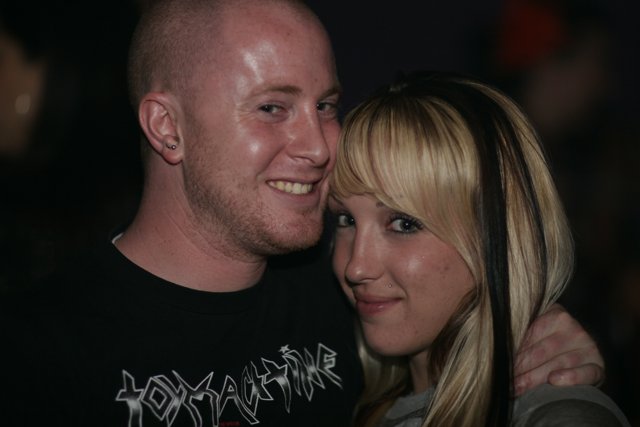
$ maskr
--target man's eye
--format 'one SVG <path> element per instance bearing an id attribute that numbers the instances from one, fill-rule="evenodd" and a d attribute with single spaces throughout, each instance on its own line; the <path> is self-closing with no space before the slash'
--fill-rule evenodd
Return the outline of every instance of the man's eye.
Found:
<path id="1" fill-rule="evenodd" d="M 355 221 L 353 217 L 347 214 L 343 213 L 339 213 L 335 215 L 335 222 L 337 227 L 349 227 L 354 225 Z"/>
<path id="2" fill-rule="evenodd" d="M 391 230 L 396 232 L 403 233 L 413 233 L 423 229 L 423 226 L 421 222 L 414 218 L 409 216 L 399 216 L 392 219 L 390 226 Z"/>
<path id="3" fill-rule="evenodd" d="M 338 104 L 335 102 L 321 102 L 315 105 L 318 111 L 324 114 L 332 116 L 336 116 L 339 108 Z"/>
<path id="4" fill-rule="evenodd" d="M 261 106 L 260 105 L 259 109 L 264 112 L 271 114 L 275 114 L 282 111 L 283 107 L 273 104 L 266 104 Z"/>

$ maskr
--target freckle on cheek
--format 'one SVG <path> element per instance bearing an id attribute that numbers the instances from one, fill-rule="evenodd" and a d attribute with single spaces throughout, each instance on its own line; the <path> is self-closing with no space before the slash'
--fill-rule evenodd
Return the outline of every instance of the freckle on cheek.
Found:
<path id="1" fill-rule="evenodd" d="M 447 263 L 442 264 L 440 270 L 440 275 L 443 277 L 447 276 L 447 275 L 451 269 L 451 264 L 447 262 Z"/>

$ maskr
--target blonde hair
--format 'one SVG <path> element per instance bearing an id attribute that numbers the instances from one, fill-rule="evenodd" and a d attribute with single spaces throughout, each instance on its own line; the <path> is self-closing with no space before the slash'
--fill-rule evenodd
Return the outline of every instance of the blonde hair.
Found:
<path id="1" fill-rule="evenodd" d="M 557 300 L 570 276 L 573 263 L 573 248 L 568 225 L 543 152 L 535 132 L 518 107 L 507 97 L 493 88 L 471 79 L 450 75 L 420 72 L 409 76 L 399 83 L 384 89 L 357 107 L 347 116 L 338 148 L 337 161 L 331 180 L 332 191 L 338 198 L 360 193 L 372 195 L 391 208 L 416 217 L 441 239 L 455 247 L 470 269 L 477 285 L 465 300 L 429 349 L 429 373 L 438 383 L 423 426 L 505 425 L 510 416 L 513 355 L 532 320 Z M 365 371 L 366 387 L 360 407 L 365 420 L 371 409 L 407 391 L 411 383 L 403 363 L 373 355 L 364 344 L 361 350 Z"/>

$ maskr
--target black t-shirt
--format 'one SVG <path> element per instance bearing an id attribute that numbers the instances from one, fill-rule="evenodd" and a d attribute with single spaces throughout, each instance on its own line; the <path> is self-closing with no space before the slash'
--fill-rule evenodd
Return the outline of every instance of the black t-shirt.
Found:
<path id="1" fill-rule="evenodd" d="M 286 268 L 270 266 L 261 281 L 251 288 L 239 292 L 213 293 L 193 290 L 167 282 L 137 267 L 109 243 L 73 267 L 73 271 L 45 284 L 36 291 L 20 298 L 4 298 L 1 316 L 2 363 L 1 368 L 0 425 L 132 426 L 340 426 L 349 424 L 353 406 L 362 387 L 361 369 L 355 348 L 351 313 L 332 278 L 326 260 Z"/>

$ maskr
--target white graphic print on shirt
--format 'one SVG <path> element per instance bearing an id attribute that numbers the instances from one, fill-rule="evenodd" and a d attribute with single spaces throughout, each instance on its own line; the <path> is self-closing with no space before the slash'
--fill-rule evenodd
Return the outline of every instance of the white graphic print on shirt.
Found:
<path id="1" fill-rule="evenodd" d="M 210 373 L 196 385 L 188 384 L 178 372 L 172 371 L 173 379 L 163 375 L 158 375 L 148 378 L 143 388 L 138 388 L 136 380 L 128 371 L 122 370 L 123 385 L 114 400 L 127 403 L 129 410 L 129 427 L 143 427 L 144 417 L 153 417 L 171 426 L 180 411 L 186 411 L 192 419 L 194 427 L 202 427 L 204 418 L 211 421 L 215 427 L 219 427 L 221 417 L 226 408 L 232 405 L 250 425 L 260 423 L 258 411 L 260 401 L 281 401 L 288 414 L 295 396 L 305 397 L 310 403 L 317 387 L 324 390 L 326 380 L 342 390 L 342 379 L 332 371 L 336 364 L 337 353 L 319 342 L 314 356 L 306 347 L 300 352 L 285 345 L 279 349 L 282 360 L 279 362 L 262 358 L 258 365 L 252 362 L 245 366 L 239 379 L 226 375 L 221 389 L 217 391 L 210 387 L 214 372 Z"/>

